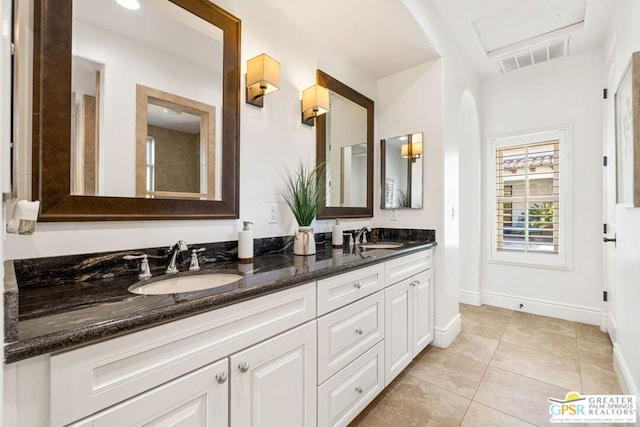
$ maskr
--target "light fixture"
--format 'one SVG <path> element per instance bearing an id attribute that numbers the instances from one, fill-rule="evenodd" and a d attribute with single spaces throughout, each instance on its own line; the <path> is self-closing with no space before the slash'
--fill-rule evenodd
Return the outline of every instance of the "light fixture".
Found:
<path id="1" fill-rule="evenodd" d="M 316 84 L 302 91 L 301 111 L 302 109 L 302 123 L 309 126 L 314 126 L 316 117 L 326 113 L 329 111 L 329 93 L 327 88 Z"/>
<path id="2" fill-rule="evenodd" d="M 182 112 L 174 109 L 168 108 L 163 108 L 163 112 L 168 115 L 176 116 L 182 114 Z"/>
<path id="3" fill-rule="evenodd" d="M 133 10 L 137 10 L 140 8 L 140 4 L 138 0 L 116 0 L 117 3 L 121 6 L 127 9 Z"/>
<path id="4" fill-rule="evenodd" d="M 280 71 L 280 63 L 264 53 L 252 58 L 247 61 L 246 88 L 246 103 L 263 108 L 264 96 L 279 89 Z"/>
<path id="5" fill-rule="evenodd" d="M 401 156 L 404 158 L 409 158 L 410 156 L 412 163 L 422 156 L 423 150 L 422 141 L 418 142 L 414 142 L 401 145 Z"/>

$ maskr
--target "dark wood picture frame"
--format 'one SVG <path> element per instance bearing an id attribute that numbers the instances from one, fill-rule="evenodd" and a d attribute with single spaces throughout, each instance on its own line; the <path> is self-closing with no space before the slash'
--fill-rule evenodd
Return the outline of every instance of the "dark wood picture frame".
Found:
<path id="1" fill-rule="evenodd" d="M 616 203 L 636 207 L 640 207 L 640 51 L 633 53 L 620 81 L 615 94 L 616 174 Z"/>
<path id="2" fill-rule="evenodd" d="M 240 49 L 241 21 L 224 10 L 207 0 L 169 0 L 175 4 L 223 30 L 223 93 L 222 130 L 222 200 L 151 199 L 128 197 L 81 196 L 71 195 L 71 167 L 70 156 L 71 126 L 71 66 L 72 20 L 73 0 L 35 0 L 34 11 L 33 83 L 32 188 L 32 198 L 41 202 L 40 221 L 92 221 L 188 219 L 234 219 L 239 217 L 239 143 L 240 121 Z"/>
<path id="3" fill-rule="evenodd" d="M 320 207 L 317 219 L 374 217 L 373 216 L 373 178 L 374 156 L 373 130 L 374 128 L 374 101 L 360 93 L 321 70 L 317 70 L 316 75 L 316 83 L 324 87 L 365 108 L 367 112 L 367 119 L 366 130 L 367 136 L 366 140 L 367 152 L 367 202 L 365 207 L 336 207 L 324 206 Z M 327 124 L 326 114 L 316 117 L 316 158 L 318 166 L 327 160 L 326 146 Z M 323 192 L 326 182 L 322 179 Z"/>

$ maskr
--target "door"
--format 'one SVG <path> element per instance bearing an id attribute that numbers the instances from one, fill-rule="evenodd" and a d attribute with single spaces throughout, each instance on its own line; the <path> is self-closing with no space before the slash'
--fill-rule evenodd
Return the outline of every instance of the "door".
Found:
<path id="1" fill-rule="evenodd" d="M 429 269 L 417 275 L 412 278 L 413 296 L 413 357 L 421 351 L 433 340 L 434 328 L 433 291 L 434 293 L 433 278 L 433 270 Z"/>
<path id="2" fill-rule="evenodd" d="M 615 344 L 616 326 L 616 242 L 610 240 L 616 238 L 616 173 L 615 94 L 618 83 L 615 78 L 615 49 L 611 45 L 605 64 L 606 85 L 609 89 L 607 98 L 605 102 L 603 122 L 604 142 L 604 154 L 607 158 L 607 165 L 604 169 L 603 178 L 603 199 L 604 203 L 603 210 L 603 223 L 607 225 L 603 240 L 604 247 L 603 254 L 604 258 L 603 289 L 607 294 L 607 302 L 603 302 L 602 312 L 605 318 L 601 321 L 601 328 L 606 329 L 611 339 Z"/>
<path id="3" fill-rule="evenodd" d="M 230 357 L 231 384 L 230 397 L 231 401 L 230 426 L 288 427 L 316 426 L 316 322 L 312 321 L 303 325 L 235 354 Z"/>
<path id="4" fill-rule="evenodd" d="M 412 320 L 413 316 L 412 295 L 413 288 L 412 284 L 412 277 L 399 282 L 396 284 L 385 289 L 385 382 L 387 386 L 413 359 L 413 329 Z"/>
<path id="5" fill-rule="evenodd" d="M 228 427 L 228 358 L 206 366 L 123 402 L 80 422 L 73 424 L 72 427 L 111 427 L 115 426 L 176 427 L 184 426 L 195 427 Z"/>

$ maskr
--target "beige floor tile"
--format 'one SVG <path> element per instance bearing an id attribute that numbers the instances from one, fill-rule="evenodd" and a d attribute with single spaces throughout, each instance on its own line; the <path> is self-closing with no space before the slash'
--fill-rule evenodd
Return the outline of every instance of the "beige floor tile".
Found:
<path id="1" fill-rule="evenodd" d="M 371 411 L 370 414 L 380 420 L 394 426 L 408 427 L 413 426 L 435 426 L 440 427 L 459 426 L 470 403 L 470 400 L 408 375 L 406 375 L 393 385 L 392 389 L 385 395 Z"/>
<path id="2" fill-rule="evenodd" d="M 465 332 L 461 332 L 445 351 L 448 353 L 478 361 L 483 363 L 488 364 L 496 348 L 499 340 L 485 337 Z"/>
<path id="3" fill-rule="evenodd" d="M 515 417 L 537 425 L 549 425 L 549 397 L 563 398 L 568 393 L 566 389 L 496 368 L 490 366 L 482 381 L 474 398 L 475 401 Z"/>
<path id="4" fill-rule="evenodd" d="M 557 334 L 573 338 L 576 337 L 575 323 L 570 321 L 521 312 L 514 312 L 509 325 L 527 330 L 534 331 Z"/>
<path id="5" fill-rule="evenodd" d="M 623 394 L 616 375 L 612 367 L 596 365 L 580 362 L 583 387 L 583 394 Z"/>
<path id="6" fill-rule="evenodd" d="M 472 402 L 460 427 L 529 427 L 534 425 L 529 423 L 478 403 Z"/>
<path id="7" fill-rule="evenodd" d="M 613 368 L 613 347 L 607 336 L 605 341 L 601 338 L 594 338 L 589 336 L 585 337 L 578 336 L 577 341 L 579 358 L 581 362 L 606 366 Z"/>
<path id="8" fill-rule="evenodd" d="M 351 427 L 395 427 L 390 425 L 379 418 L 368 413 L 362 413 L 348 425 Z"/>
<path id="9" fill-rule="evenodd" d="M 579 363 L 576 359 L 562 357 L 548 353 L 535 350 L 511 344 L 505 342 L 501 342 L 498 347 L 489 365 L 505 370 L 509 371 L 571 390 L 580 391 L 582 388 Z"/>
<path id="10" fill-rule="evenodd" d="M 539 330 L 528 329 L 510 324 L 506 330 L 502 337 L 502 341 L 541 351 L 551 353 L 563 357 L 578 358 L 577 347 L 577 341 L 575 337 L 570 337 L 553 333 L 546 332 Z"/>
<path id="11" fill-rule="evenodd" d="M 575 325 L 576 333 L 578 337 L 589 338 L 605 341 L 610 343 L 610 339 L 607 333 L 601 331 L 599 326 L 594 325 L 590 325 L 576 322 Z"/>
<path id="12" fill-rule="evenodd" d="M 512 310 L 497 307 L 482 305 L 484 306 L 476 306 L 463 304 L 459 304 L 459 311 L 462 316 L 467 315 L 471 315 L 482 318 L 484 320 L 503 323 L 508 323 L 513 313 Z"/>
<path id="13" fill-rule="evenodd" d="M 472 398 L 482 378 L 487 367 L 486 364 L 450 354 L 440 349 L 435 348 L 425 354 L 412 366 L 407 370 L 407 374 L 465 397 Z"/>
<path id="14" fill-rule="evenodd" d="M 493 339 L 499 340 L 506 329 L 509 320 L 489 319 L 485 316 L 475 313 L 465 313 L 461 315 L 461 328 L 462 332 L 478 335 Z"/>

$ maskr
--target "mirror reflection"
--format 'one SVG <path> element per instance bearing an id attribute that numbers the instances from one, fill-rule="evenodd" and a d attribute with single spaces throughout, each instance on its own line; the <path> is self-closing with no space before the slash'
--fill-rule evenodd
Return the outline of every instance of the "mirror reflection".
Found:
<path id="1" fill-rule="evenodd" d="M 71 171 L 72 195 L 87 195 L 155 198 L 159 197 L 221 200 L 221 160 L 222 144 L 216 144 L 221 138 L 223 30 L 171 2 L 142 1 L 140 10 L 127 10 L 114 1 L 94 0 L 73 1 L 72 74 L 72 116 Z M 154 96 L 141 104 L 138 87 L 149 87 L 170 97 Z M 140 122 L 142 115 L 149 121 Z"/>
<path id="2" fill-rule="evenodd" d="M 423 134 L 419 133 L 408 134 L 382 140 L 381 145 L 382 160 L 381 209 L 416 208 L 423 208 Z"/>
<path id="3" fill-rule="evenodd" d="M 330 103 L 330 108 L 327 114 L 326 149 L 328 160 L 326 178 L 326 206 L 333 207 L 366 207 L 367 201 L 367 110 L 358 104 L 332 91 L 329 91 Z"/>

